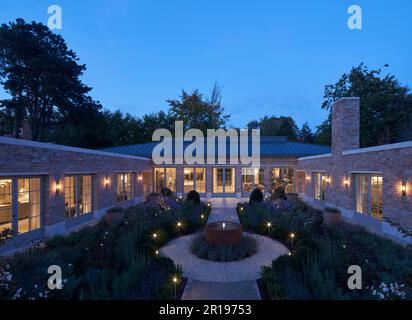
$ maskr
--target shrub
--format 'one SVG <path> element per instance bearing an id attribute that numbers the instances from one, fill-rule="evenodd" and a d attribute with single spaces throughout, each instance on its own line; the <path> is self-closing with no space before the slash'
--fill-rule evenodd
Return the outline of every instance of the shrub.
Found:
<path id="1" fill-rule="evenodd" d="M 250 196 L 249 203 L 256 202 L 262 202 L 264 197 L 262 191 L 258 188 L 257 188 L 253 190 Z"/>
<path id="2" fill-rule="evenodd" d="M 200 204 L 200 196 L 198 192 L 194 190 L 190 191 L 187 195 L 187 201 L 191 201 L 196 204 Z"/>
<path id="3" fill-rule="evenodd" d="M 286 190 L 282 187 L 280 186 L 278 187 L 274 190 L 273 197 L 274 200 L 280 199 L 281 200 L 285 200 L 287 199 L 285 191 Z"/>
<path id="4" fill-rule="evenodd" d="M 273 299 L 280 300 L 282 300 L 286 298 L 286 294 L 284 289 L 281 283 L 280 283 L 278 275 L 271 269 L 273 268 L 265 267 L 264 267 L 262 271 L 262 279 L 264 282 L 270 295 Z"/>
<path id="5" fill-rule="evenodd" d="M 161 195 L 163 195 L 165 197 L 172 197 L 173 195 L 172 191 L 169 188 L 165 187 L 161 189 Z"/>
<path id="6" fill-rule="evenodd" d="M 192 252 L 200 258 L 208 260 L 224 262 L 240 260 L 244 258 L 248 257 L 256 253 L 257 249 L 257 244 L 254 238 L 247 237 L 243 237 L 242 241 L 239 245 L 233 246 L 228 245 L 216 246 L 211 246 L 206 242 L 204 234 L 200 234 L 194 238 L 192 242 L 191 247 Z"/>

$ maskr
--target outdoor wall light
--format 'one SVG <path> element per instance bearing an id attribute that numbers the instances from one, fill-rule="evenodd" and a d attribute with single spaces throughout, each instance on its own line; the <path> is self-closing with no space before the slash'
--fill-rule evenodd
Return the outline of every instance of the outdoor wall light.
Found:
<path id="1" fill-rule="evenodd" d="M 56 195 L 58 195 L 61 191 L 62 187 L 60 181 L 61 180 L 56 180 L 55 191 L 56 189 Z"/>
<path id="2" fill-rule="evenodd" d="M 345 187 L 348 188 L 349 186 L 349 182 L 350 184 L 349 178 L 345 178 L 344 183 Z"/>
<path id="3" fill-rule="evenodd" d="M 306 174 L 306 181 L 309 182 L 310 182 L 311 178 L 312 177 L 308 174 L 307 176 Z"/>
<path id="4" fill-rule="evenodd" d="M 107 188 L 108 188 L 110 184 L 110 180 L 108 176 L 106 176 L 104 180 L 104 184 L 107 190 Z"/>
<path id="5" fill-rule="evenodd" d="M 402 179 L 401 189 L 402 195 L 402 196 L 406 196 L 407 194 L 407 187 L 408 179 L 404 178 L 406 179 Z"/>
<path id="6" fill-rule="evenodd" d="M 142 175 L 138 175 L 138 182 L 140 182 L 141 183 L 143 179 Z"/>
<path id="7" fill-rule="evenodd" d="M 330 184 L 331 180 L 330 176 L 328 175 L 325 180 L 326 182 L 326 183 Z"/>

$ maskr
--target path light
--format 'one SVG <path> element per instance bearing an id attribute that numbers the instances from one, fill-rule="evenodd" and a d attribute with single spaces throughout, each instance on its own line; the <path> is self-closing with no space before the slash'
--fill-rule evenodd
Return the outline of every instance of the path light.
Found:
<path id="1" fill-rule="evenodd" d="M 157 239 L 158 238 L 158 234 L 157 233 L 153 233 L 152 236 L 153 239 Z"/>
<path id="2" fill-rule="evenodd" d="M 240 208 L 241 213 L 244 209 L 243 207 L 240 207 Z"/>
<path id="3" fill-rule="evenodd" d="M 160 253 L 159 250 L 156 250 L 155 253 L 156 256 L 159 256 Z"/>
<path id="4" fill-rule="evenodd" d="M 205 218 L 204 214 L 201 214 L 200 218 L 203 220 Z"/>
<path id="5" fill-rule="evenodd" d="M 183 225 L 181 221 L 178 221 L 176 225 L 177 225 L 178 230 L 179 234 Z"/>
<path id="6" fill-rule="evenodd" d="M 295 233 L 291 232 L 293 233 L 289 233 L 291 234 L 289 235 L 291 239 L 291 244 L 293 250 L 293 244 L 295 236 L 296 236 Z"/>
<path id="7" fill-rule="evenodd" d="M 208 202 L 207 205 L 209 208 L 211 206 L 210 202 Z"/>
<path id="8" fill-rule="evenodd" d="M 226 225 L 226 223 L 224 221 L 222 224 L 222 228 L 225 229 Z"/>
<path id="9" fill-rule="evenodd" d="M 176 288 L 179 281 L 180 280 L 176 277 L 178 276 L 174 276 L 172 279 L 172 280 L 174 287 L 174 297 L 176 301 L 177 299 L 177 295 L 176 290 L 177 292 Z"/>
<path id="10" fill-rule="evenodd" d="M 272 223 L 271 222 L 267 222 L 266 227 L 267 225 L 268 230 L 268 234 L 269 234 L 272 226 Z"/>

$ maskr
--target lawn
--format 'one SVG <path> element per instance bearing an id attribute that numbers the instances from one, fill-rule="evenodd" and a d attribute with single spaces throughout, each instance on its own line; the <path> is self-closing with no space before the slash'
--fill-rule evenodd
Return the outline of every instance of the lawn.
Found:
<path id="1" fill-rule="evenodd" d="M 271 299 L 404 299 L 412 299 L 412 252 L 411 247 L 404 247 L 392 241 L 370 233 L 363 228 L 343 222 L 339 225 L 327 227 L 323 224 L 322 212 L 314 209 L 299 201 L 292 203 L 285 200 L 268 200 L 260 202 L 238 203 L 237 210 L 240 220 L 245 230 L 268 236 L 285 244 L 291 251 L 291 255 L 281 257 L 274 261 L 271 267 L 265 267 L 262 272 L 262 277 Z M 347 283 L 350 276 L 347 268 L 352 265 L 360 266 L 362 271 L 362 290 L 349 290 Z"/>
<path id="2" fill-rule="evenodd" d="M 118 227 L 109 227 L 104 220 L 91 227 L 87 227 L 66 237 L 56 236 L 46 241 L 43 248 L 33 248 L 12 257 L 3 258 L 0 262 L 0 298 L 5 299 L 27 299 L 31 300 L 46 299 L 174 299 L 174 291 L 172 278 L 180 275 L 181 271 L 171 260 L 158 255 L 158 249 L 168 241 L 179 236 L 197 231 L 206 220 L 211 208 L 202 203 L 196 204 L 191 201 L 183 201 L 159 195 L 150 195 L 147 202 L 126 209 L 124 222 Z M 63 288 L 59 290 L 49 290 L 47 282 L 50 275 L 46 272 L 51 265 L 60 266 L 62 270 Z"/>

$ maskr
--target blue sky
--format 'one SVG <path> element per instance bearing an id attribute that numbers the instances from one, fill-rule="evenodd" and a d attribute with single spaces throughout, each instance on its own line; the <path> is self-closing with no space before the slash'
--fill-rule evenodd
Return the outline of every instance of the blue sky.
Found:
<path id="1" fill-rule="evenodd" d="M 361 62 L 372 68 L 377 68 L 389 63 L 391 72 L 405 85 L 412 85 L 412 18 L 412 1 L 408 0 L 299 0 L 278 1 L 274 0 L 150 0 L 143 1 L 129 0 L 73 0 L 63 1 L 1 0 L 0 22 L 5 23 L 18 17 L 47 23 L 49 5 L 58 4 L 63 8 L 63 29 L 59 31 L 87 67 L 83 82 L 94 88 L 91 95 L 109 109 L 117 109 L 137 115 L 168 109 L 165 100 L 178 97 L 182 88 L 189 90 L 198 88 L 203 92 L 208 92 L 216 80 L 223 86 L 223 102 L 227 112 L 231 114 L 230 125 L 243 127 L 251 120 L 267 115 L 291 115 L 300 126 L 306 120 L 313 129 L 325 119 L 326 113 L 321 108 L 324 85 L 336 82 L 342 74 Z M 347 28 L 347 8 L 353 4 L 359 4 L 363 10 L 363 29 L 358 32 Z"/>

